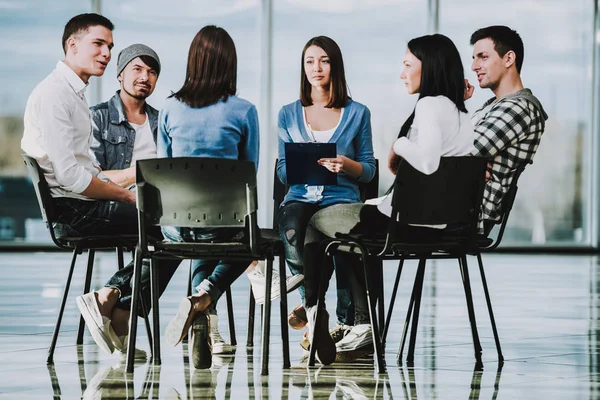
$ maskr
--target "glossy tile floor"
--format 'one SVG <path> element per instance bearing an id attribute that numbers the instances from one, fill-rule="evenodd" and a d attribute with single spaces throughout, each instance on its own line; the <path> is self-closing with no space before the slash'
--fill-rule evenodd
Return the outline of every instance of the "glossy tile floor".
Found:
<path id="1" fill-rule="evenodd" d="M 591 256 L 485 255 L 486 272 L 506 362 L 500 372 L 475 258 L 469 259 L 478 325 L 483 347 L 484 371 L 475 371 L 472 344 L 464 296 L 456 263 L 446 260 L 429 263 L 426 275 L 414 368 L 397 366 L 396 355 L 417 262 L 408 262 L 402 281 L 386 349 L 387 373 L 376 375 L 372 356 L 351 364 L 336 364 L 320 368 L 308 368 L 300 363 L 301 350 L 298 344 L 303 332 L 290 330 L 292 369 L 283 370 L 280 330 L 277 322 L 278 302 L 273 308 L 272 338 L 268 377 L 260 377 L 260 344 L 258 328 L 255 333 L 255 349 L 247 349 L 245 345 L 249 281 L 243 276 L 235 283 L 233 291 L 238 347 L 234 357 L 214 359 L 211 370 L 190 369 L 186 346 L 169 347 L 162 341 L 162 366 L 154 367 L 146 362 L 137 364 L 133 374 L 125 374 L 120 357 L 99 352 L 86 330 L 83 346 L 75 345 L 78 315 L 74 296 L 81 292 L 86 258 L 81 256 L 74 276 L 53 366 L 46 365 L 46 356 L 70 259 L 67 253 L 0 253 L 0 398 L 13 399 L 82 398 L 240 399 L 376 398 L 419 399 L 600 399 L 599 267 L 597 258 Z M 161 325 L 163 332 L 186 288 L 187 264 L 179 269 L 161 300 Z M 115 269 L 114 253 L 99 253 L 97 257 L 92 287 L 100 287 Z M 227 338 L 225 301 L 219 307 L 221 333 Z M 149 352 L 145 331 L 140 320 L 138 347 Z M 395 269 L 390 265 L 386 267 L 386 282 L 393 282 Z M 330 288 L 327 302 L 333 310 L 335 291 Z M 299 303 L 298 293 L 289 294 L 289 305 Z M 388 287 L 386 303 L 392 290 Z"/>

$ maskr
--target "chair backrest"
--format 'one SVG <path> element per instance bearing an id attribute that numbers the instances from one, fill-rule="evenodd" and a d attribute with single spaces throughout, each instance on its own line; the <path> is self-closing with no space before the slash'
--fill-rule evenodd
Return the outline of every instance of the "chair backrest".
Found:
<path id="1" fill-rule="evenodd" d="M 248 200 L 248 190 L 256 187 L 256 175 L 254 163 L 250 161 L 214 158 L 182 157 L 173 158 L 142 160 L 137 163 L 136 179 L 138 194 L 138 209 L 145 213 L 145 221 L 153 225 L 187 227 L 245 227 L 245 216 L 256 211 L 256 202 Z"/>
<path id="2" fill-rule="evenodd" d="M 528 164 L 533 163 L 531 161 L 527 163 L 519 164 L 513 177 L 507 193 L 505 194 L 500 207 L 500 220 L 495 221 L 495 225 L 500 225 L 497 237 L 489 246 L 485 247 L 485 251 L 494 250 L 500 245 L 506 227 L 509 216 L 515 201 L 518 188 L 518 180 Z"/>
<path id="3" fill-rule="evenodd" d="M 27 168 L 29 176 L 33 184 L 40 209 L 43 221 L 49 223 L 53 222 L 54 213 L 49 186 L 46 180 L 43 172 L 36 159 L 26 154 L 22 154 L 22 157 Z"/>
<path id="4" fill-rule="evenodd" d="M 277 222 L 277 217 L 279 208 L 285 197 L 289 189 L 289 185 L 282 183 L 277 174 L 277 159 L 275 162 L 273 183 L 273 198 L 274 202 L 273 213 L 273 229 L 277 230 L 278 227 Z M 368 199 L 379 197 L 378 190 L 379 192 L 379 171 L 378 160 L 375 158 L 376 167 L 375 174 L 371 181 L 367 182 L 360 182 L 359 185 L 360 197 L 363 202 Z"/>
<path id="5" fill-rule="evenodd" d="M 27 168 L 29 177 L 32 181 L 40 209 L 42 218 L 46 224 L 52 240 L 58 247 L 65 249 L 71 249 L 58 241 L 55 235 L 53 225 L 55 218 L 55 213 L 49 186 L 43 172 L 36 159 L 26 154 L 22 154 L 22 157 Z"/>
<path id="6" fill-rule="evenodd" d="M 487 160 L 482 157 L 442 157 L 437 171 L 430 175 L 426 175 L 416 170 L 408 162 L 402 162 L 399 167 L 394 184 L 393 204 L 393 215 L 400 224 L 421 224 L 426 225 L 449 224 L 467 224 L 471 226 L 473 233 L 476 229 L 478 216 L 485 185 L 485 175 Z"/>

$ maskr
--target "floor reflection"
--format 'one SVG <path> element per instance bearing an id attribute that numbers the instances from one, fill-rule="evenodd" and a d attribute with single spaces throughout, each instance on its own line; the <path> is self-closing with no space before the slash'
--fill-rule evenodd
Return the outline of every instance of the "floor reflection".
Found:
<path id="1" fill-rule="evenodd" d="M 600 399 L 600 268 L 597 257 L 502 255 L 486 255 L 486 272 L 506 361 L 502 371 L 497 371 L 497 357 L 482 290 L 473 285 L 477 320 L 483 348 L 484 371 L 474 369 L 472 341 L 460 277 L 454 262 L 439 261 L 429 266 L 425 279 L 414 364 L 399 366 L 396 361 L 415 266 L 409 264 L 401 284 L 385 351 L 388 373 L 376 375 L 372 356 L 351 364 L 336 364 L 320 368 L 307 368 L 301 361 L 300 341 L 303 331 L 290 331 L 291 369 L 282 370 L 282 349 L 277 318 L 273 323 L 268 376 L 260 376 L 260 328 L 255 331 L 256 348 L 248 348 L 241 342 L 234 357 L 215 358 L 211 370 L 194 370 L 190 365 L 189 346 L 185 343 L 175 348 L 162 345 L 162 367 L 151 366 L 148 355 L 141 352 L 133 374 L 126 374 L 120 356 L 101 353 L 86 330 L 83 345 L 75 345 L 79 314 L 72 298 L 68 301 L 54 365 L 46 365 L 46 355 L 59 301 L 48 301 L 38 295 L 47 287 L 61 287 L 69 255 L 28 254 L 0 255 L 0 262 L 10 274 L 0 276 L 0 378 L 0 398 L 13 399 L 104 399 L 301 399 L 492 399 L 501 398 Z M 161 299 L 161 326 L 163 330 L 176 309 L 181 295 L 187 290 L 187 272 L 183 270 L 172 281 Z M 239 279 L 233 286 L 234 303 L 239 321 L 238 339 L 247 336 L 245 329 L 248 282 Z M 98 288 L 113 273 L 113 253 L 105 255 L 99 254 L 99 272 L 92 284 Z M 142 328 L 138 342 L 142 350 L 150 351 Z M 72 281 L 82 283 L 85 268 L 77 268 Z M 392 267 L 386 269 L 386 281 L 393 281 L 394 272 Z M 335 291 L 331 289 L 327 304 L 335 304 Z M 478 270 L 472 268 L 472 282 L 479 282 Z M 227 320 L 223 319 L 222 331 L 227 332 Z M 295 304 L 300 299 L 291 297 L 289 304 Z M 72 288 L 75 294 L 82 290 L 81 286 Z"/>

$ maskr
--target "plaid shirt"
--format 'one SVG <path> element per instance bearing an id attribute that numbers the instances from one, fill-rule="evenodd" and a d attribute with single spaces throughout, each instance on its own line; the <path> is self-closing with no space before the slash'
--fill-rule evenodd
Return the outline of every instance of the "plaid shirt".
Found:
<path id="1" fill-rule="evenodd" d="M 496 221 L 500 219 L 500 207 L 503 197 L 507 192 L 518 166 L 527 163 L 531 163 L 539 144 L 544 129 L 547 116 L 540 104 L 528 89 L 523 89 L 513 94 L 499 99 L 493 98 L 489 100 L 478 110 L 473 115 L 472 120 L 475 130 L 476 136 L 474 144 L 476 150 L 471 154 L 491 158 L 489 171 L 491 176 L 486 185 L 480 217 L 480 221 L 487 220 Z M 484 225 L 481 221 L 480 229 Z"/>

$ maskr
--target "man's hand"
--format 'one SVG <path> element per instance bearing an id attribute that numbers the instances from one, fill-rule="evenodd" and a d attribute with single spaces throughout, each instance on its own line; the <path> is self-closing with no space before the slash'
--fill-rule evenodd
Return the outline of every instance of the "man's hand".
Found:
<path id="1" fill-rule="evenodd" d="M 346 160 L 349 160 L 344 156 L 338 155 L 334 158 L 323 158 L 318 160 L 318 164 L 326 168 L 330 171 L 337 174 L 337 173 L 344 172 L 344 164 Z"/>
<path id="2" fill-rule="evenodd" d="M 475 88 L 474 86 L 470 84 L 468 80 L 465 77 L 464 82 L 465 80 L 465 86 L 464 99 L 465 101 L 471 98 L 474 92 Z"/>
<path id="3" fill-rule="evenodd" d="M 402 160 L 402 157 L 398 155 L 394 152 L 393 147 L 392 147 L 389 154 L 388 159 L 388 168 L 392 173 L 392 174 L 396 175 L 400 161 Z"/>
<path id="4" fill-rule="evenodd" d="M 136 204 L 136 191 L 130 190 L 126 190 L 127 193 L 125 195 L 124 202 L 127 203 Z"/>

